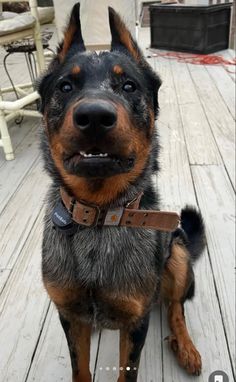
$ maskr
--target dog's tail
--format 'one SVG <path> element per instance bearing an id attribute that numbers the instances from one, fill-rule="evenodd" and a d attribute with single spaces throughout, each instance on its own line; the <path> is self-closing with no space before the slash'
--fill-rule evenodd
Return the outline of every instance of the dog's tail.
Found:
<path id="1" fill-rule="evenodd" d="M 198 259 L 202 253 L 206 245 L 205 227 L 203 219 L 201 213 L 191 206 L 186 206 L 181 212 L 181 227 L 187 236 L 185 241 L 185 245 L 189 252 L 192 260 L 194 261 Z"/>

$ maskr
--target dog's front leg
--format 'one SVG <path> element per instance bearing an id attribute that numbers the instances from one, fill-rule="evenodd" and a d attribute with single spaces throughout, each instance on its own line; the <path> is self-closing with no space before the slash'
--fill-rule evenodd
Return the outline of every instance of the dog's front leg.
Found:
<path id="1" fill-rule="evenodd" d="M 66 314 L 66 319 L 62 312 L 59 313 L 60 320 L 66 336 L 69 349 L 70 353 L 72 369 L 72 382 L 92 382 L 91 374 L 89 369 L 90 353 L 91 327 L 91 325 L 83 323 L 75 318 L 74 314 Z"/>
<path id="2" fill-rule="evenodd" d="M 137 327 L 131 330 L 127 329 L 120 329 L 120 372 L 118 382 L 136 382 L 137 380 L 139 363 L 142 349 L 144 345 L 148 329 L 149 323 L 149 314 L 147 314 L 139 323 Z"/>

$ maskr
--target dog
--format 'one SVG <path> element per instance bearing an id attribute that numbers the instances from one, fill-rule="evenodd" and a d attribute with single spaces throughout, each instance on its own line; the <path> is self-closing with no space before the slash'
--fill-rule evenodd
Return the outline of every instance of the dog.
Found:
<path id="1" fill-rule="evenodd" d="M 119 382 L 137 382 L 139 363 L 148 328 L 150 312 L 153 304 L 159 300 L 166 301 L 168 308 L 168 320 L 171 332 L 168 341 L 180 364 L 190 374 L 199 375 L 201 371 L 201 358 L 187 331 L 184 315 L 184 302 L 194 296 L 194 281 L 193 264 L 203 251 L 205 244 L 204 224 L 201 214 L 192 207 L 187 206 L 181 211 L 180 218 L 175 213 L 159 211 L 159 196 L 152 183 L 152 175 L 159 170 L 158 163 L 159 141 L 155 123 L 158 113 L 158 90 L 162 81 L 146 61 L 138 46 L 118 14 L 109 7 L 109 19 L 111 35 L 111 50 L 98 53 L 86 51 L 81 32 L 79 2 L 74 7 L 61 44 L 47 71 L 39 81 L 38 88 L 41 98 L 41 111 L 43 115 L 43 127 L 41 146 L 45 167 L 52 180 L 47 198 L 42 249 L 42 274 L 44 285 L 50 298 L 56 306 L 67 340 L 71 358 L 73 382 L 92 382 L 89 366 L 90 342 L 92 327 L 120 330 L 120 367 Z"/>

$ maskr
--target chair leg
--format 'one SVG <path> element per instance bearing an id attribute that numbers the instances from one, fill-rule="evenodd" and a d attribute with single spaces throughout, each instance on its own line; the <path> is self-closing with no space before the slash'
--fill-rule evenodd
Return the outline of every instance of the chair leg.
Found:
<path id="1" fill-rule="evenodd" d="M 36 53 L 37 61 L 39 70 L 39 74 L 43 72 L 45 68 L 45 64 L 44 53 L 42 45 L 41 38 L 40 39 L 37 33 L 35 33 L 35 37 Z"/>
<path id="2" fill-rule="evenodd" d="M 8 131 L 8 127 L 6 122 L 4 113 L 1 109 L 0 111 L 0 131 L 3 148 L 5 155 L 6 160 L 13 160 L 14 158 L 13 150 L 10 136 Z M 1 101 L 1 97 L 0 99 Z"/>
<path id="3" fill-rule="evenodd" d="M 30 4 L 31 14 L 35 17 L 36 21 L 34 29 L 34 37 L 36 49 L 37 65 L 38 63 L 39 74 L 43 72 L 45 68 L 45 64 L 44 53 L 41 35 L 41 29 L 39 21 L 37 6 L 37 1 L 35 0 L 30 0 Z"/>
<path id="4" fill-rule="evenodd" d="M 13 150 L 10 136 L 8 130 L 7 122 L 6 121 L 4 111 L 0 109 L 0 132 L 2 144 L 5 155 L 6 160 L 13 160 L 14 158 Z M 0 88 L 0 104 L 2 100 L 3 101 L 1 90 Z"/>

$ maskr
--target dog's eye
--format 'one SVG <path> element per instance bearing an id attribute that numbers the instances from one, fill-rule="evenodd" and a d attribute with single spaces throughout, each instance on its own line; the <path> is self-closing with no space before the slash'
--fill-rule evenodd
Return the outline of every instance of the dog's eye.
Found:
<path id="1" fill-rule="evenodd" d="M 72 91 L 72 87 L 71 83 L 67 81 L 63 81 L 60 85 L 60 89 L 63 93 L 67 93 L 71 91 Z"/>
<path id="2" fill-rule="evenodd" d="M 134 92 L 136 89 L 136 85 L 133 81 L 129 80 L 124 83 L 122 88 L 125 92 L 130 93 Z"/>

